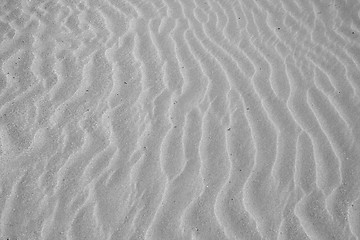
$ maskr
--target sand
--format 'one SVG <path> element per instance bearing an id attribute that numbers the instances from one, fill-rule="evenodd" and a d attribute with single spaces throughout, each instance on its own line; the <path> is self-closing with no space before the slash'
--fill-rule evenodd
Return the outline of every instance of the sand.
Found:
<path id="1" fill-rule="evenodd" d="M 13 240 L 81 240 L 262 240 L 360 240 L 360 3 L 356 0 L 66 0 L 1 0 L 0 8 L 0 239 Z"/>

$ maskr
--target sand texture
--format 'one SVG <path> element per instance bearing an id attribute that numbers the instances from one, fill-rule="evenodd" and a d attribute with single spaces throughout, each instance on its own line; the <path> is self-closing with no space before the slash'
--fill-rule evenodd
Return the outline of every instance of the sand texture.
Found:
<path id="1" fill-rule="evenodd" d="M 360 240 L 360 1 L 356 0 L 0 0 L 0 240 L 338 240 Z"/>

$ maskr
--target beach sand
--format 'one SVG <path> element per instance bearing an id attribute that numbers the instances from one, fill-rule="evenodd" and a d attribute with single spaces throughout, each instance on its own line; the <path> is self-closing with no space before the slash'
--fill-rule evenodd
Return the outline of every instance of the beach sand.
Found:
<path id="1" fill-rule="evenodd" d="M 1 0 L 0 8 L 0 240 L 137 240 L 360 240 L 360 2 L 355 0 L 62 0 Z"/>

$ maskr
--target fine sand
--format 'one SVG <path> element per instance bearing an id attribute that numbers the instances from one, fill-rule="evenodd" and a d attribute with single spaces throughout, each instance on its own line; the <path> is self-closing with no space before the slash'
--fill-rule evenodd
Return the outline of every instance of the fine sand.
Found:
<path id="1" fill-rule="evenodd" d="M 360 2 L 356 0 L 0 0 L 0 240 L 224 240 L 360 240 Z"/>

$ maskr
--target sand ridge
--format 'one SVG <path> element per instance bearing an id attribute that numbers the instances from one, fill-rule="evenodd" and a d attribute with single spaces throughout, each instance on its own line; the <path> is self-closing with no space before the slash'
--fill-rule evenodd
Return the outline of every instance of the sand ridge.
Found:
<path id="1" fill-rule="evenodd" d="M 355 0 L 334 1 L 236 0 L 5 0 L 0 5 L 0 239 L 76 239 L 133 240 L 138 239 L 161 240 L 236 240 L 311 240 L 360 240 L 360 202 L 359 198 L 360 164 L 360 71 L 359 36 L 360 32 L 359 3 Z"/>

